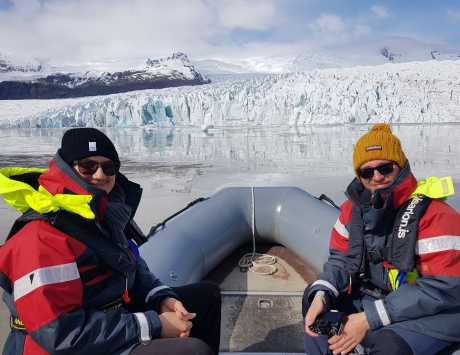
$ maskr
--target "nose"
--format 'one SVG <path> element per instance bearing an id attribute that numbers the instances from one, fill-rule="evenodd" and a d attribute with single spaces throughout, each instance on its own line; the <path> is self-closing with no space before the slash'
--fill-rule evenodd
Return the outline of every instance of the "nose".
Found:
<path id="1" fill-rule="evenodd" d="M 373 176 L 373 180 L 380 181 L 384 179 L 385 179 L 385 175 L 382 174 L 376 169 L 375 168 Z"/>
<path id="2" fill-rule="evenodd" d="M 98 179 L 104 179 L 106 176 L 103 171 L 101 167 L 102 166 L 98 166 L 98 168 L 94 174 L 93 173 L 93 178 Z"/>

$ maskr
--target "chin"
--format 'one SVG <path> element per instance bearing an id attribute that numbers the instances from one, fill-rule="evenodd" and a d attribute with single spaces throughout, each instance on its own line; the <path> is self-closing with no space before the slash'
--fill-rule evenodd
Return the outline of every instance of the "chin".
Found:
<path id="1" fill-rule="evenodd" d="M 109 185 L 103 184 L 105 185 L 100 185 L 94 184 L 95 187 L 106 192 L 107 194 L 111 191 L 111 187 Z"/>
<path id="2" fill-rule="evenodd" d="M 382 184 L 375 187 L 374 186 L 374 190 L 377 190 L 384 189 L 390 186 L 391 184 L 392 183 L 388 183 L 386 184 Z"/>

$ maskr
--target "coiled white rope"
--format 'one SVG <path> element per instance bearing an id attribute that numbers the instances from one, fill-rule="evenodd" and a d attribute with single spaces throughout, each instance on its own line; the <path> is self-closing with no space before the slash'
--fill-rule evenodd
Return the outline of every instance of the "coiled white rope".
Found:
<path id="1" fill-rule="evenodd" d="M 269 275 L 274 274 L 277 270 L 276 265 L 277 261 L 276 257 L 268 254 L 256 253 L 255 228 L 255 208 L 254 187 L 251 188 L 252 204 L 252 221 L 251 225 L 252 233 L 252 253 L 247 253 L 243 255 L 240 259 L 238 264 L 241 269 L 246 269 L 257 274 L 262 275 Z"/>

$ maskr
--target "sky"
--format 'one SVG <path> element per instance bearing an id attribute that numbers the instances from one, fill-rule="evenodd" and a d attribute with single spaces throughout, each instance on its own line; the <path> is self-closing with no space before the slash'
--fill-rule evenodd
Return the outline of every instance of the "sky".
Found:
<path id="1" fill-rule="evenodd" d="M 36 58 L 47 61 L 67 63 L 167 56 L 176 51 L 186 52 L 192 59 L 216 58 L 242 58 L 262 56 L 292 56 L 325 48 L 335 48 L 362 44 L 389 37 L 401 37 L 445 48 L 460 49 L 460 2 L 456 0 L 419 1 L 319 0 L 0 0 L 0 53 L 27 58 Z"/>

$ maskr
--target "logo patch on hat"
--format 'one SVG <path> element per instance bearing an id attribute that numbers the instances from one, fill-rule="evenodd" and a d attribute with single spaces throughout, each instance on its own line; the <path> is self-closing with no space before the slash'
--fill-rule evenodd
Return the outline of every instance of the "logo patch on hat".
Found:
<path id="1" fill-rule="evenodd" d="M 88 148 L 90 152 L 94 152 L 98 150 L 97 149 L 96 142 L 88 142 Z"/>
<path id="2" fill-rule="evenodd" d="M 365 148 L 366 152 L 372 151 L 383 150 L 383 147 L 380 145 L 375 145 L 371 146 L 368 146 Z"/>

